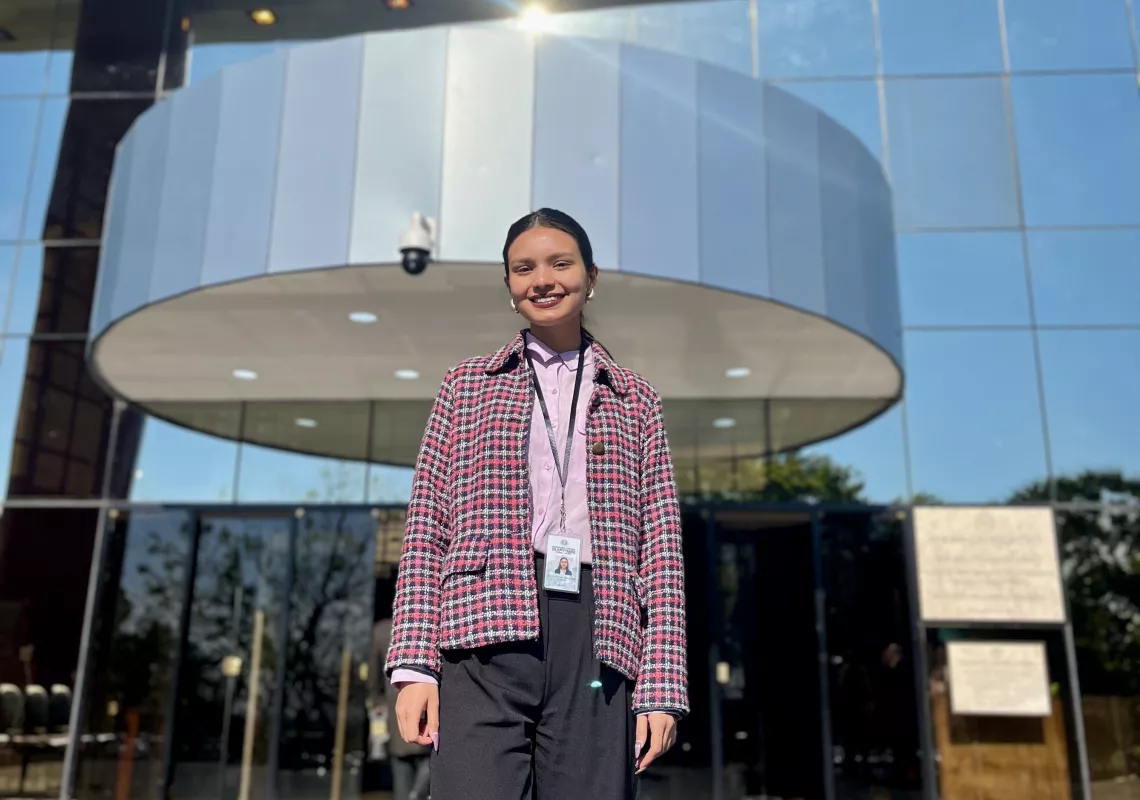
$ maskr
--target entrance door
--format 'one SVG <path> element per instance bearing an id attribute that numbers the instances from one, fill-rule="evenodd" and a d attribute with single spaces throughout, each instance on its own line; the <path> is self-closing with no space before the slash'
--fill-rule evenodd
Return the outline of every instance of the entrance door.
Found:
<path id="1" fill-rule="evenodd" d="M 376 524 L 366 509 L 320 509 L 303 513 L 241 514 L 204 514 L 199 517 L 183 623 L 174 711 L 174 732 L 167 760 L 167 797 L 223 800 L 346 799 L 358 797 L 364 744 L 367 661 L 371 637 Z"/>
<path id="2" fill-rule="evenodd" d="M 717 512 L 713 564 L 718 602 L 716 679 L 724 757 L 722 797 L 728 800 L 751 798 L 825 800 L 828 772 L 822 713 L 821 647 L 817 631 L 815 550 L 810 512 L 731 512 Z"/>

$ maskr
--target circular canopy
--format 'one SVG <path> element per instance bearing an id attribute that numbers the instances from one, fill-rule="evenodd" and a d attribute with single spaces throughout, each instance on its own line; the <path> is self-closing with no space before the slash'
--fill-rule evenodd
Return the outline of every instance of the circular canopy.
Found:
<path id="1" fill-rule="evenodd" d="M 235 66 L 171 96 L 142 116 L 121 144 L 112 183 L 93 326 L 92 366 L 110 390 L 156 414 L 192 428 L 292 450 L 399 464 L 411 464 L 439 379 L 454 362 L 499 349 L 522 323 L 508 306 L 499 254 L 507 225 L 531 208 L 548 205 L 570 211 L 590 230 L 602 275 L 589 325 L 621 363 L 645 375 L 664 396 L 674 451 L 752 455 L 800 446 L 850 429 L 888 408 L 901 393 L 900 332 L 889 191 L 879 165 L 853 135 L 818 111 L 773 87 L 692 60 L 618 43 L 570 40 L 494 30 L 436 29 L 356 37 L 310 45 Z M 420 276 L 409 276 L 395 263 L 398 238 L 416 211 L 439 222 L 434 263 Z M 362 445 L 353 410 L 365 409 L 372 442 Z M 243 403 L 245 424 L 234 428 L 225 409 Z"/>

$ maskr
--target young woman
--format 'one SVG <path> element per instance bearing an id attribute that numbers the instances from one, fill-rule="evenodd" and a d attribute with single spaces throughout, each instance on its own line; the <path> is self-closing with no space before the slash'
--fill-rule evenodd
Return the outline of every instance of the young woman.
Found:
<path id="1" fill-rule="evenodd" d="M 523 800 L 623 800 L 633 798 L 635 776 L 673 745 L 677 720 L 688 712 L 683 565 L 676 488 L 658 394 L 641 376 L 618 365 L 583 327 L 583 308 L 594 295 L 599 274 L 585 230 L 567 214 L 542 208 L 511 226 L 503 252 L 510 306 L 529 326 L 495 354 L 463 362 L 446 375 L 433 407 L 418 457 L 397 584 L 393 638 L 386 666 L 399 690 L 396 713 L 404 740 L 433 745 L 431 800 Z M 557 570 L 563 558 L 580 566 L 566 575 Z"/>

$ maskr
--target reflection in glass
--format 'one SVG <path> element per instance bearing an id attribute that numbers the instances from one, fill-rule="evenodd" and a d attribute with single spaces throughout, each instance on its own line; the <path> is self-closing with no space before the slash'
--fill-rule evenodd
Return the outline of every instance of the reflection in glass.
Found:
<path id="1" fill-rule="evenodd" d="M 1054 473 L 1060 479 L 1088 471 L 1121 472 L 1130 478 L 1140 478 L 1140 414 L 1140 371 L 1136 367 L 1140 344 L 1140 330 L 1109 330 L 1087 331 L 1039 331 L 1045 401 Z"/>
<path id="2" fill-rule="evenodd" d="M 195 422 L 210 430 L 218 431 L 218 435 L 198 433 L 154 417 L 147 417 L 142 424 L 142 435 L 133 464 L 120 465 L 131 475 L 129 499 L 136 502 L 232 502 L 234 497 L 238 450 L 239 446 L 235 440 L 240 429 L 240 407 L 236 404 L 216 404 L 199 412 Z M 131 459 L 131 453 L 117 453 L 117 457 Z"/>
<path id="3" fill-rule="evenodd" d="M 829 116 L 853 134 L 877 158 L 882 159 L 882 138 L 878 92 L 876 84 L 870 80 L 858 81 L 792 81 L 779 83 L 779 89 L 802 99 Z"/>
<path id="4" fill-rule="evenodd" d="M 1065 225 L 1140 225 L 1140 160 L 1136 156 L 1135 142 L 1140 139 L 1140 103 L 1136 103 L 1136 82 L 1134 74 L 1013 77 L 1011 83 L 1026 223 L 1030 226 Z"/>
<path id="5" fill-rule="evenodd" d="M 37 98 L 0 98 L 0 120 L 4 120 L 0 132 L 0 240 L 16 240 L 19 235 L 31 167 L 41 101 Z"/>
<path id="6" fill-rule="evenodd" d="M 51 191 L 43 233 L 43 239 L 98 239 L 101 235 L 108 179 L 111 173 L 116 146 L 135 119 L 153 103 L 148 99 L 112 100 L 77 100 L 71 102 L 58 153 L 58 165 Z M 123 24 L 130 24 L 125 17 Z"/>
<path id="7" fill-rule="evenodd" d="M 724 754 L 725 795 L 728 800 L 756 797 L 823 798 L 825 779 L 820 662 L 815 609 L 814 544 L 809 514 L 802 512 L 772 513 L 724 512 L 717 514 L 717 563 L 712 565 L 717 582 L 717 675 Z M 768 653 L 770 658 L 758 658 L 757 653 Z"/>
<path id="8" fill-rule="evenodd" d="M 1111 508 L 1058 512 L 1059 537 L 1068 598 L 1068 607 L 1073 626 L 1090 771 L 1095 788 L 1132 783 L 1140 768 L 1140 640 L 1135 633 L 1135 620 L 1140 611 L 1140 594 L 1133 588 L 1140 584 L 1140 566 L 1135 559 L 1121 558 L 1116 554 L 1140 552 L 1140 519 L 1135 510 L 1140 503 L 1140 482 L 1133 480 L 1104 481 L 1108 476 L 1089 475 L 1058 482 L 1058 500 L 1100 497 L 1116 506 Z M 1102 797 L 1094 787 L 1094 797 Z"/>
<path id="9" fill-rule="evenodd" d="M 914 667 L 910 660 L 914 651 L 901 519 L 894 513 L 827 513 L 821 515 L 821 555 L 823 588 L 826 598 L 826 622 L 831 730 L 838 796 L 842 798 L 889 796 L 892 790 L 920 790 L 919 723 Z"/>
<path id="10" fill-rule="evenodd" d="M 273 42 L 222 42 L 196 46 L 192 48 L 186 62 L 185 85 L 201 81 L 228 66 L 257 58 L 275 51 L 279 45 Z M 167 89 L 180 88 L 171 84 L 168 76 Z"/>
<path id="11" fill-rule="evenodd" d="M 753 49 L 747 0 L 712 0 L 708 2 L 671 3 L 659 5 L 647 5 L 636 8 L 636 44 L 696 59 L 747 75 L 753 75 L 752 57 Z"/>
<path id="12" fill-rule="evenodd" d="M 98 249 L 90 247 L 63 247 L 46 249 L 37 245 L 25 245 L 21 250 L 12 293 L 12 303 L 8 324 L 8 332 L 16 334 L 72 333 L 81 334 L 87 330 L 98 265 Z"/>
<path id="13" fill-rule="evenodd" d="M 263 800 L 268 796 L 274 720 L 274 700 L 280 678 L 277 659 L 282 647 L 281 628 L 285 612 L 292 517 L 205 516 L 201 519 L 188 627 L 179 672 L 169 798 L 233 797 L 247 791 L 252 800 Z"/>
<path id="14" fill-rule="evenodd" d="M 804 456 L 822 458 L 845 469 L 852 469 L 862 489 L 854 496 L 861 502 L 880 503 L 904 502 L 908 494 L 906 475 L 906 463 L 901 411 L 898 405 L 881 416 L 850 432 L 800 451 Z M 840 492 L 838 498 L 822 493 L 818 496 L 821 501 L 835 500 L 844 501 L 850 499 Z"/>
<path id="15" fill-rule="evenodd" d="M 284 691 L 278 752 L 277 796 L 294 800 L 324 800 L 332 795 L 332 782 L 339 779 L 342 799 L 358 798 L 365 747 L 366 676 L 359 668 L 367 664 L 372 631 L 375 570 L 376 522 L 368 512 L 343 510 L 309 510 L 298 524 L 290 602 L 288 643 L 284 665 Z"/>
<path id="16" fill-rule="evenodd" d="M 904 324 L 910 326 L 1000 325 L 1026 326 L 1030 323 L 1026 275 L 1020 234 L 1015 232 L 942 233 L 899 234 L 897 245 L 901 308 Z"/>
<path id="17" fill-rule="evenodd" d="M 364 503 L 365 499 L 365 479 L 367 468 L 365 463 L 311 456 L 242 443 L 238 481 L 238 502 Z"/>
<path id="18" fill-rule="evenodd" d="M 15 44 L 0 40 L 0 95 L 38 95 L 44 90 L 50 53 L 46 50 L 15 50 Z"/>
<path id="19" fill-rule="evenodd" d="M 33 340 L 30 345 L 23 381 L 24 391 L 15 432 L 9 491 L 11 496 L 56 496 L 86 498 L 101 496 L 104 463 L 112 414 L 112 401 L 92 380 L 86 367 L 84 342 L 79 341 Z"/>
<path id="20" fill-rule="evenodd" d="M 1088 0 L 1079 4 L 1068 0 L 1004 0 L 1011 71 L 1113 68 L 1128 68 L 1133 66 L 1133 56 L 1129 38 L 1128 4 L 1102 0 Z"/>
<path id="21" fill-rule="evenodd" d="M 760 75 L 765 78 L 786 77 L 843 77 L 874 76 L 876 71 L 874 24 L 870 3 L 853 3 L 846 0 L 758 0 L 758 24 Z"/>
<path id="22" fill-rule="evenodd" d="M 113 13 L 84 13 L 80 16 L 75 41 L 71 90 L 78 93 L 99 92 L 153 92 L 156 87 L 159 64 L 164 45 L 166 19 L 169 12 L 166 4 L 137 0 L 124 0 L 115 6 Z"/>
<path id="23" fill-rule="evenodd" d="M 376 504 L 389 505 L 406 504 L 410 499 L 415 470 L 411 467 L 403 467 L 387 466 L 379 464 L 370 464 L 368 468 L 368 491 L 367 502 Z"/>
<path id="24" fill-rule="evenodd" d="M 173 690 L 193 529 L 192 516 L 186 511 L 138 511 L 108 518 L 105 533 L 107 548 L 100 576 L 102 586 L 101 605 L 93 617 L 88 671 L 87 711 L 79 760 L 77 795 L 84 800 L 96 798 L 154 798 L 162 785 L 162 756 L 170 731 L 170 697 Z"/>
<path id="25" fill-rule="evenodd" d="M 19 337 L 0 337 L 0 499 L 7 495 L 11 465 L 14 458 L 23 458 L 24 448 L 15 441 L 16 424 L 19 417 L 23 394 L 28 352 L 30 343 L 27 338 Z"/>
<path id="26" fill-rule="evenodd" d="M 919 79 L 892 80 L 885 83 L 889 150 L 897 224 L 905 228 L 928 227 L 1016 227 L 1019 219 L 1002 78 L 960 78 L 939 80 Z"/>
<path id="27" fill-rule="evenodd" d="M 913 492 L 929 500 L 948 502 L 1004 502 L 1017 489 L 1046 477 L 1044 442 L 1031 332 L 1025 331 L 993 332 L 958 331 L 948 332 L 910 332 L 905 336 L 908 428 Z"/>
<path id="28" fill-rule="evenodd" d="M 38 240 L 43 238 L 47 211 L 56 177 L 56 171 L 65 124 L 67 119 L 70 102 L 67 97 L 45 99 L 42 107 L 31 175 L 31 181 L 26 198 L 22 237 L 26 240 Z"/>
<path id="29" fill-rule="evenodd" d="M 87 580 L 99 513 L 96 509 L 7 507 L 0 518 L 0 616 L 3 621 L 0 631 L 0 794 L 18 796 L 59 796 L 64 754 L 67 746 L 76 667 L 84 613 Z"/>
<path id="30" fill-rule="evenodd" d="M 1028 238 L 1036 318 L 1039 325 L 1140 325 L 1140 273 L 1137 258 L 1140 253 L 1140 230 L 1086 230 L 1082 231 L 1029 231 Z"/>
<path id="31" fill-rule="evenodd" d="M 879 21 L 882 43 L 883 72 L 889 75 L 906 75 L 1001 72 L 1003 68 L 998 11 L 996 4 L 990 0 L 959 0 L 949 3 L 939 0 L 879 0 Z"/>

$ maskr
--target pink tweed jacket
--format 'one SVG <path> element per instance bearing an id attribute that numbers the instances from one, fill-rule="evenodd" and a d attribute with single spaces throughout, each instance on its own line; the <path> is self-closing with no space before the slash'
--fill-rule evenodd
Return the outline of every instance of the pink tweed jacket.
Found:
<path id="1" fill-rule="evenodd" d="M 428 421 L 416 467 L 397 584 L 392 641 L 384 668 L 410 667 L 439 674 L 442 650 L 467 649 L 510 641 L 537 639 L 540 631 L 532 546 L 527 441 L 534 399 L 520 335 L 496 353 L 461 363 L 446 374 Z M 594 648 L 597 659 L 635 682 L 634 711 L 667 710 L 682 715 L 688 712 L 684 575 L 679 507 L 659 395 L 641 376 L 617 365 L 595 341 L 595 385 L 587 417 L 587 487 L 595 593 Z"/>

